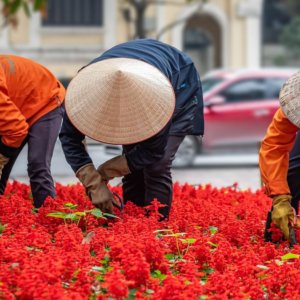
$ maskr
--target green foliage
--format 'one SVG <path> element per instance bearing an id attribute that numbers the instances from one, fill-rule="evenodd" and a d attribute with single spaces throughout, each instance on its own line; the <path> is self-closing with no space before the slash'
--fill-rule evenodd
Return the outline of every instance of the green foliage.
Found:
<path id="1" fill-rule="evenodd" d="M 6 224 L 2 224 L 0 221 L 0 237 L 2 235 L 7 225 Z"/>
<path id="2" fill-rule="evenodd" d="M 160 283 L 164 282 L 163 281 L 167 276 L 166 274 L 162 274 L 160 270 L 155 270 L 151 272 L 151 277 L 156 278 L 160 280 Z"/>
<path id="3" fill-rule="evenodd" d="M 281 257 L 282 261 L 283 260 L 299 259 L 300 257 L 300 255 L 298 254 L 290 253 L 288 253 L 282 256 Z"/>
<path id="4" fill-rule="evenodd" d="M 174 263 L 179 260 L 184 260 L 184 257 L 187 253 L 189 249 L 190 245 L 194 244 L 197 240 L 193 238 L 184 238 L 186 234 L 186 233 L 182 232 L 176 233 L 171 229 L 160 229 L 162 230 L 157 230 L 153 232 L 156 233 L 156 237 L 159 238 L 172 237 L 174 238 L 176 243 L 177 252 L 176 254 L 170 253 L 166 255 L 166 257 L 170 262 Z M 180 247 L 180 244 L 183 244 L 185 246 L 184 248 Z"/>
<path id="5" fill-rule="evenodd" d="M 17 25 L 17 21 L 16 14 L 20 11 L 24 11 L 24 12 L 29 18 L 31 15 L 31 11 L 43 11 L 46 6 L 47 2 L 47 0 L 0 0 L 2 3 L 2 14 L 5 20 L 4 25 L 8 24 Z"/>
<path id="6" fill-rule="evenodd" d="M 55 211 L 47 214 L 48 217 L 58 218 L 59 219 L 63 219 L 65 224 L 68 223 L 75 223 L 79 224 L 79 222 L 83 219 L 85 223 L 86 223 L 88 217 L 92 215 L 98 219 L 117 218 L 119 218 L 116 216 L 111 214 L 105 213 L 103 213 L 100 209 L 96 208 L 94 208 L 90 210 L 79 211 L 75 211 L 76 208 L 77 210 L 78 205 L 77 205 L 70 202 L 64 204 L 63 210 L 68 210 L 66 211 Z"/>

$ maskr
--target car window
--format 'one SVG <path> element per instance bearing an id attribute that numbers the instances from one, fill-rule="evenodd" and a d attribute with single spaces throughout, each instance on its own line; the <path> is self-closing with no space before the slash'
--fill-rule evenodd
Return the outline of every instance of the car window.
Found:
<path id="1" fill-rule="evenodd" d="M 236 83 L 234 83 L 228 87 L 219 94 L 220 95 L 225 98 L 226 103 L 227 102 L 234 102 L 253 101 L 257 100 L 266 99 L 266 89 L 265 80 L 263 79 L 251 79 L 247 80 L 243 80 Z"/>
<path id="2" fill-rule="evenodd" d="M 207 92 L 208 91 L 224 80 L 223 78 L 208 78 L 210 79 L 206 79 L 202 80 L 202 87 L 203 93 Z"/>
<path id="3" fill-rule="evenodd" d="M 270 98 L 279 98 L 279 95 L 281 88 L 285 82 L 288 78 L 270 78 L 268 79 L 267 80 L 267 91 L 266 89 L 267 97 Z"/>

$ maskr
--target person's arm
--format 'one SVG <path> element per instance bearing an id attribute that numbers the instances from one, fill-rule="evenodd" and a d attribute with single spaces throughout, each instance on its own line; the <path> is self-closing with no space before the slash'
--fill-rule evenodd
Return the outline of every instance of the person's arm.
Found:
<path id="1" fill-rule="evenodd" d="M 64 115 L 62 127 L 59 136 L 62 146 L 65 157 L 68 163 L 71 167 L 75 173 L 83 166 L 88 164 L 92 164 L 92 161 L 87 151 L 84 143 L 85 137 L 81 132 L 76 129 L 70 121 L 66 113 Z"/>
<path id="2" fill-rule="evenodd" d="M 85 136 L 75 128 L 69 119 L 66 113 L 65 113 L 62 127 L 59 136 L 66 159 L 75 173 L 77 177 L 86 189 L 87 194 L 94 205 L 103 212 L 112 213 L 113 211 L 112 206 L 113 200 L 113 196 L 101 176 L 95 168 L 91 159 L 85 147 L 84 142 Z"/>
<path id="3" fill-rule="evenodd" d="M 144 168 L 149 165 L 153 164 L 158 161 L 163 157 L 167 143 L 171 122 L 169 122 L 167 126 L 157 134 L 151 138 L 139 143 L 132 145 L 124 146 L 124 155 L 120 155 L 111 159 L 107 161 L 103 164 L 98 167 L 98 172 L 101 174 L 102 178 L 108 181 L 116 177 L 124 176 L 132 172 L 140 170 Z"/>
<path id="4" fill-rule="evenodd" d="M 8 157 L 13 156 L 24 140 L 28 134 L 29 126 L 24 116 L 19 109 L 10 98 L 7 86 L 4 72 L 2 67 L 0 65 L 0 137 L 1 135 L 0 144 L 0 153 Z"/>
<path id="5" fill-rule="evenodd" d="M 262 179 L 265 185 L 267 195 L 272 196 L 286 194 L 290 194 L 290 190 L 287 181 L 287 176 L 289 160 L 289 153 L 293 146 L 298 128 L 289 121 L 281 109 L 278 109 L 273 118 L 272 122 L 268 128 L 267 133 L 262 143 L 259 155 L 259 163 Z"/>

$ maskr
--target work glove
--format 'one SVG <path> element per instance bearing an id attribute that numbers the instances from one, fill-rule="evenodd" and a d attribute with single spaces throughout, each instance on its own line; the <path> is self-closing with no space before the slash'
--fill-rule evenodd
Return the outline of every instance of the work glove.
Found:
<path id="1" fill-rule="evenodd" d="M 116 177 L 126 176 L 124 175 L 130 174 L 130 172 L 127 161 L 125 156 L 121 155 L 116 157 L 115 157 L 107 161 L 98 167 L 98 171 L 104 180 L 108 181 Z"/>
<path id="2" fill-rule="evenodd" d="M 87 194 L 94 205 L 98 208 L 103 212 L 113 214 L 113 207 L 112 203 L 113 199 L 113 195 L 110 191 L 107 186 L 102 180 L 101 175 L 98 173 L 93 164 L 87 164 L 80 168 L 76 173 L 77 177 L 86 189 Z"/>
<path id="3" fill-rule="evenodd" d="M 4 156 L 4 155 L 0 154 L 0 180 L 2 176 L 2 172 L 4 167 L 8 162 L 9 160 L 10 159 Z"/>
<path id="4" fill-rule="evenodd" d="M 278 227 L 279 227 L 283 234 L 286 239 L 288 240 L 290 239 L 289 235 L 290 231 L 289 227 L 294 225 L 294 217 L 295 219 L 294 211 L 291 205 L 291 198 L 293 198 L 289 195 L 278 195 L 273 197 L 272 219 L 273 223 Z"/>

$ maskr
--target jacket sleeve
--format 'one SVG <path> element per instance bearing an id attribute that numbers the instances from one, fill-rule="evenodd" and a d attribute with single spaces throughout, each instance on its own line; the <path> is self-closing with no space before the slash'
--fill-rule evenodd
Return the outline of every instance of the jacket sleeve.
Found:
<path id="1" fill-rule="evenodd" d="M 7 86 L 4 72 L 2 67 L 0 65 L 0 134 L 1 138 L 0 147 L 0 152 L 9 156 L 9 150 L 13 151 L 17 148 L 20 147 L 23 141 L 26 137 L 28 133 L 29 126 L 24 116 L 18 108 L 10 98 Z"/>
<path id="2" fill-rule="evenodd" d="M 145 167 L 153 164 L 163 158 L 165 151 L 168 139 L 171 122 L 169 122 L 160 132 L 151 138 L 140 143 L 132 145 L 124 146 L 124 153 L 128 163 L 129 168 L 131 172 L 141 170 Z"/>
<path id="3" fill-rule="evenodd" d="M 287 180 L 287 176 L 289 163 L 289 154 L 294 144 L 296 134 L 299 128 L 291 123 L 284 114 L 282 110 L 278 109 L 274 116 L 272 121 L 268 128 L 267 133 L 262 142 L 259 155 L 259 163 L 262 179 L 266 188 L 266 194 L 270 196 L 282 194 L 289 194 L 290 191 Z"/>
<path id="4" fill-rule="evenodd" d="M 87 151 L 84 143 L 85 137 L 82 133 L 77 130 L 70 121 L 66 113 L 65 112 L 61 130 L 59 136 L 62 145 L 63 151 L 67 161 L 75 173 L 76 173 L 79 168 L 87 164 L 92 163 L 92 161 Z"/>

